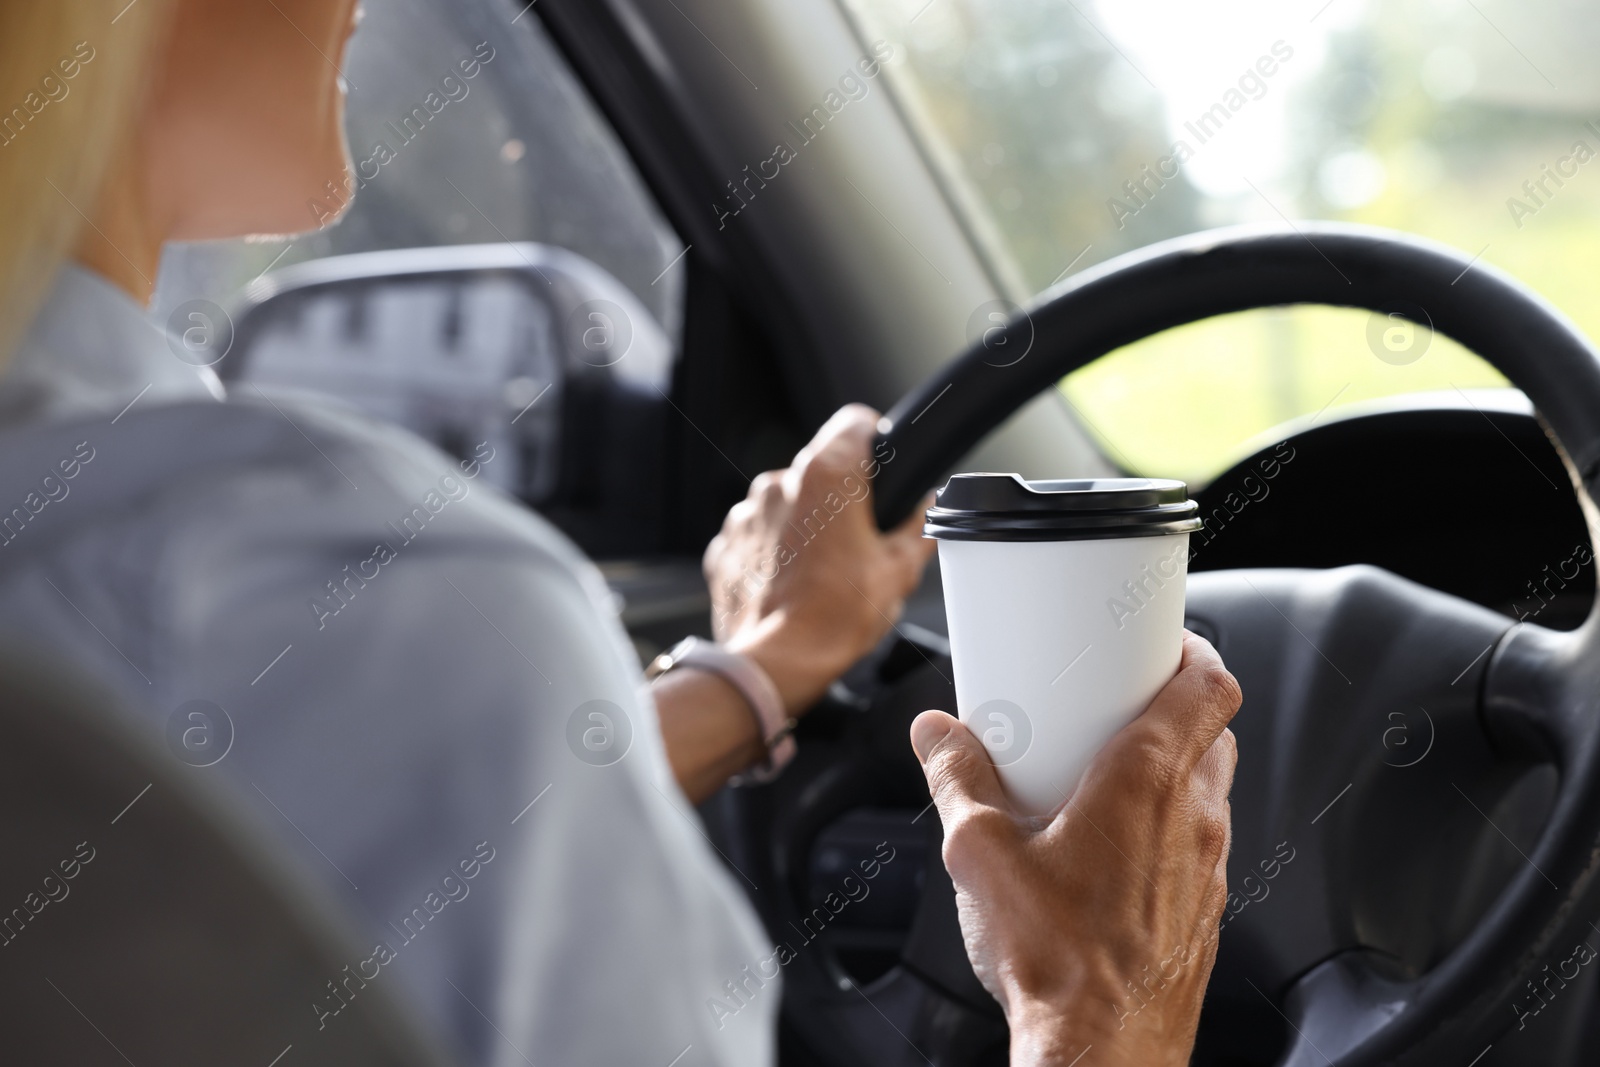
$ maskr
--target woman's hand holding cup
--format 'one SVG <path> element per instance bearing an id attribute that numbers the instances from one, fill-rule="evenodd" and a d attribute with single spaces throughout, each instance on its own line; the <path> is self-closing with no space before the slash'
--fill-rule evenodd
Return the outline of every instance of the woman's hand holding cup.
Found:
<path id="1" fill-rule="evenodd" d="M 966 948 L 979 978 L 1004 1009 L 1011 1027 L 1011 1063 L 1068 1065 L 1092 1046 L 1085 1063 L 1147 1067 L 1188 1064 L 1202 999 L 1217 950 L 1218 926 L 1226 897 L 1226 860 L 1232 831 L 1228 796 L 1237 754 L 1227 725 L 1241 704 L 1240 689 L 1208 642 L 1185 631 L 1180 669 L 1145 711 L 1097 754 L 1064 807 L 1044 826 L 1013 809 L 983 745 L 962 723 L 941 711 L 926 711 L 912 723 L 911 738 L 944 826 L 943 858 L 956 888 L 958 911 Z"/>

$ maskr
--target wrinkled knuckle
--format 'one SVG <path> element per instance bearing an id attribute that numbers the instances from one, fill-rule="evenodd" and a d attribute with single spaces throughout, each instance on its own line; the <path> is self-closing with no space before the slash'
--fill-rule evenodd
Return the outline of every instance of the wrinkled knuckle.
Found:
<path id="1" fill-rule="evenodd" d="M 826 462 L 821 453 L 808 459 L 799 469 L 799 477 L 798 481 L 801 498 L 812 499 L 819 496 L 829 476 Z"/>
<path id="2" fill-rule="evenodd" d="M 1149 789 L 1159 798 L 1172 798 L 1187 788 L 1188 771 L 1169 749 L 1164 749 L 1149 762 L 1146 773 L 1146 778 Z"/>
<path id="3" fill-rule="evenodd" d="M 1154 792 L 1167 793 L 1179 787 L 1181 770 L 1174 741 L 1165 730 L 1151 725 L 1137 731 L 1130 739 L 1126 757 L 1138 779 Z"/>
<path id="4" fill-rule="evenodd" d="M 969 814 L 952 818 L 945 827 L 941 852 L 947 867 L 958 867 L 969 860 L 973 853 L 984 848 L 982 829 Z"/>
<path id="5" fill-rule="evenodd" d="M 1011 828 L 1010 820 L 1001 812 L 986 806 L 974 806 L 963 809 L 945 828 L 942 855 L 948 869 L 958 870 L 989 858 L 997 847 L 1004 841 Z"/>
<path id="6" fill-rule="evenodd" d="M 935 749 L 927 763 L 927 775 L 931 793 L 934 798 L 965 797 L 969 791 L 964 783 L 972 775 L 974 755 L 968 747 L 945 742 Z"/>
<path id="7" fill-rule="evenodd" d="M 1205 869 L 1209 870 L 1221 862 L 1227 855 L 1231 839 L 1231 819 L 1226 805 L 1221 805 L 1215 811 L 1207 813 L 1199 821 L 1196 832 L 1198 850 Z"/>
<path id="8" fill-rule="evenodd" d="M 1203 696 L 1207 702 L 1226 708 L 1230 714 L 1237 711 L 1242 703 L 1242 690 L 1236 678 L 1224 667 L 1219 664 L 1205 667 L 1202 671 L 1199 679 Z"/>
<path id="9" fill-rule="evenodd" d="M 818 454 L 812 462 L 808 464 L 803 483 L 813 490 L 827 491 L 840 489 L 844 478 L 851 470 L 850 458 L 837 449 L 826 449 Z"/>
<path id="10" fill-rule="evenodd" d="M 727 537 L 719 532 L 708 544 L 701 560 L 702 573 L 708 584 L 714 581 L 721 561 L 727 549 Z"/>
<path id="11" fill-rule="evenodd" d="M 1221 746 L 1224 768 L 1230 781 L 1237 765 L 1238 757 L 1237 739 L 1231 729 L 1224 728 L 1216 743 Z"/>

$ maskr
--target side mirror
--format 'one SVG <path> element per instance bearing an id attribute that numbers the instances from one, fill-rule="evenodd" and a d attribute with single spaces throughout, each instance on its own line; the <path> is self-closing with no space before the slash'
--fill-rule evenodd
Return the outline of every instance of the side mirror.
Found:
<path id="1" fill-rule="evenodd" d="M 403 426 L 461 460 L 490 447 L 498 458 L 485 472 L 503 489 L 542 511 L 594 557 L 647 555 L 657 549 L 666 483 L 665 415 L 675 359 L 672 343 L 651 314 L 625 286 L 595 263 L 564 249 L 532 242 L 359 253 L 307 262 L 265 276 L 248 287 L 235 319 L 232 347 L 218 371 L 232 390 L 301 388 L 344 401 L 365 414 Z"/>

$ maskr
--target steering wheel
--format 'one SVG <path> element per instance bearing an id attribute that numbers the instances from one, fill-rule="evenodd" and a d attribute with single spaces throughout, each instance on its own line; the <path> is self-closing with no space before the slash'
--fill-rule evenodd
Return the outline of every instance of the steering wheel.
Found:
<path id="1" fill-rule="evenodd" d="M 1191 575 L 1187 616 L 1216 642 L 1242 686 L 1229 903 L 1205 1016 L 1280 1036 L 1230 1061 L 1299 1067 L 1472 1061 L 1504 1032 L 1538 1014 L 1593 927 L 1600 841 L 1600 618 L 1564 633 L 1509 618 L 1369 566 L 1332 569 L 1223 571 Z M 1394 232 L 1327 223 L 1286 230 L 1228 229 L 1173 240 L 1112 260 L 1049 291 L 904 398 L 883 421 L 874 501 L 881 528 L 893 526 L 987 433 L 1065 374 L 1116 348 L 1172 327 L 1235 311 L 1290 304 L 1342 305 L 1407 319 L 1450 336 L 1489 361 L 1532 400 L 1569 465 L 1589 522 L 1600 473 L 1600 356 L 1568 320 L 1515 280 L 1444 247 Z M 819 713 L 813 753 L 772 786 L 730 792 L 730 857 L 765 887 L 752 896 L 775 938 L 794 940 L 808 905 L 800 886 L 816 835 L 853 803 L 914 806 L 928 798 L 905 735 L 908 719 L 924 707 L 954 707 L 947 663 L 931 638 L 878 662 L 869 706 Z M 932 843 L 921 901 L 898 965 L 861 987 L 803 944 L 786 969 L 785 1025 L 825 1063 L 1004 1063 L 1005 1023 L 967 965 L 937 847 L 937 818 L 920 820 Z M 1400 536 L 1472 537 L 1472 506 L 1492 506 L 1491 486 L 1478 501 L 1438 500 L 1439 527 Z M 1396 725 L 1416 731 L 1412 749 L 1393 746 Z"/>

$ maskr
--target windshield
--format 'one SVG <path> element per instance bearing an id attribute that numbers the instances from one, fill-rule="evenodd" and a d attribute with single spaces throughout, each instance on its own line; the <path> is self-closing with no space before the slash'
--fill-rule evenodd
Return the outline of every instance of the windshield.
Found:
<path id="1" fill-rule="evenodd" d="M 974 209 L 1032 292 L 1119 253 L 1184 233 L 1235 223 L 1328 218 L 1394 227 L 1441 240 L 1532 285 L 1592 335 L 1600 328 L 1600 305 L 1591 298 L 1600 249 L 1592 234 L 1600 209 L 1600 77 L 1583 48 L 1600 30 L 1600 9 L 1567 0 L 1311 0 L 1301 3 L 1225 0 L 1199 5 L 1172 0 L 846 0 L 866 33 L 904 42 L 890 76 L 904 108 Z M 1066 378 L 1061 391 L 1112 458 L 1134 471 L 1203 480 L 1219 472 L 1251 438 L 1287 420 L 1395 394 L 1504 386 L 1494 369 L 1442 337 L 1356 311 L 1299 308 L 1247 313 L 1182 328 L 1119 351 Z"/>

